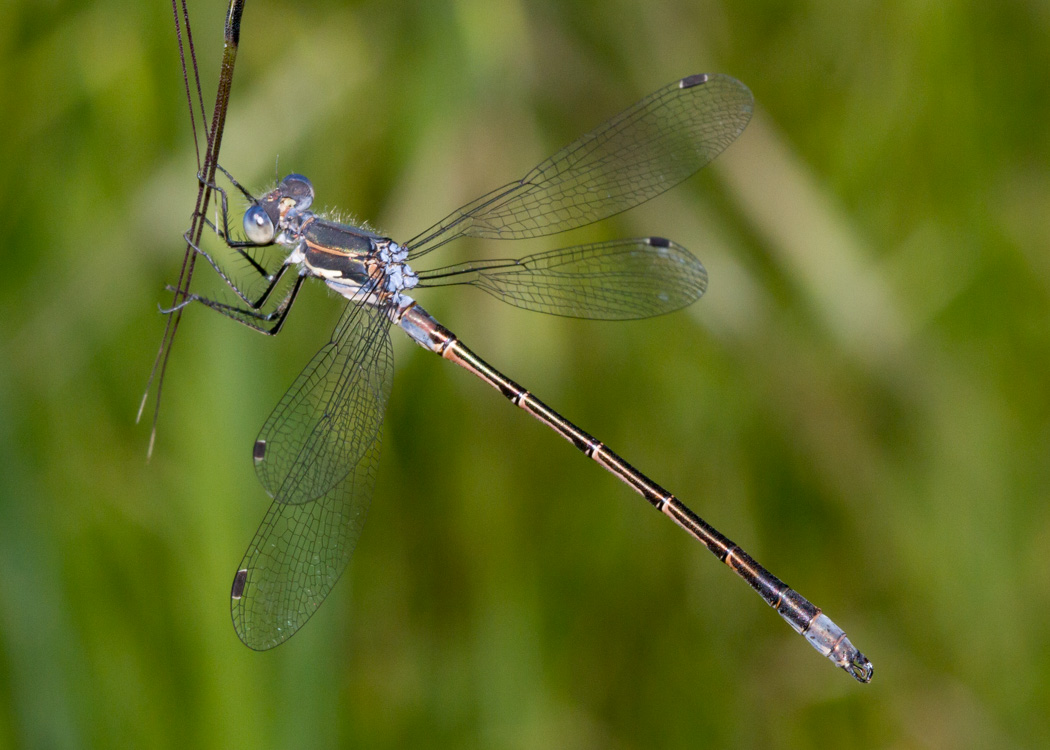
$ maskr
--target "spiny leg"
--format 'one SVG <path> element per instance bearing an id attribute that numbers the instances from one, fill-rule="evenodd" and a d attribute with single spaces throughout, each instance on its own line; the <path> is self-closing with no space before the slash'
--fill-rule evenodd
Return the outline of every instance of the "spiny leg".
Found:
<path id="1" fill-rule="evenodd" d="M 240 251 L 242 256 L 249 260 L 260 276 L 268 282 L 267 286 L 256 300 L 251 297 L 229 276 L 209 253 L 193 242 L 187 232 L 184 237 L 189 245 L 198 254 L 205 258 L 223 282 L 244 302 L 254 310 L 259 310 L 266 302 L 283 277 L 289 266 L 283 263 L 274 273 L 270 274 L 246 253 Z M 214 225 L 205 218 L 205 223 L 214 229 Z"/>
<path id="2" fill-rule="evenodd" d="M 266 335 L 273 336 L 279 333 L 304 281 L 308 277 L 300 275 L 285 298 L 271 312 L 261 313 L 258 308 L 242 308 L 192 294 L 178 304 L 166 309 L 162 308 L 161 312 L 165 314 L 175 313 L 193 302 L 198 302 L 215 311 L 250 328 Z M 272 322 L 272 326 L 263 325 Z"/>

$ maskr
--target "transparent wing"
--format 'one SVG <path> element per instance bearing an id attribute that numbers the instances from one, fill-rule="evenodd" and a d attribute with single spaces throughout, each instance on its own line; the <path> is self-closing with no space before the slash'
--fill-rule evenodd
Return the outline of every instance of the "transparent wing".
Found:
<path id="1" fill-rule="evenodd" d="M 371 306 L 350 303 L 336 327 L 331 340 L 312 359 L 285 394 L 264 425 L 256 441 L 253 454 L 259 479 L 269 495 L 280 503 L 299 504 L 321 497 L 344 478 L 378 437 L 392 376 L 392 355 L 388 332 L 390 322 L 383 310 Z"/>
<path id="2" fill-rule="evenodd" d="M 700 261 L 680 245 L 662 238 L 652 237 L 583 245 L 534 254 L 515 260 L 474 261 L 420 273 L 420 286 L 469 285 L 481 289 L 508 303 L 528 310 L 579 318 L 617 320 L 645 318 L 670 312 L 691 304 L 703 294 L 707 285 L 707 273 Z"/>
<path id="3" fill-rule="evenodd" d="M 728 76 L 700 74 L 683 79 L 661 89 L 580 138 L 531 170 L 527 175 L 464 206 L 403 245 L 410 249 L 410 258 L 416 258 L 460 236 L 513 239 L 551 234 L 595 222 L 649 200 L 689 177 L 721 153 L 745 128 L 752 114 L 753 97 L 745 85 Z"/>
<path id="4" fill-rule="evenodd" d="M 270 649 L 288 639 L 311 617 L 327 596 L 347 566 L 361 533 L 373 491 L 380 446 L 378 434 L 342 481 L 313 502 L 302 504 L 272 503 L 242 561 L 234 580 L 231 604 L 231 614 L 237 634 L 246 645 L 255 650 Z"/>

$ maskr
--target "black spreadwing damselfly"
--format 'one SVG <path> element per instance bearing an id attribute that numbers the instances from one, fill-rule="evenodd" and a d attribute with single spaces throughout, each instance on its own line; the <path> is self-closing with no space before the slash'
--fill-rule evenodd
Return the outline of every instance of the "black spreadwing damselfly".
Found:
<path id="1" fill-rule="evenodd" d="M 199 202 L 187 240 L 188 258 L 203 257 L 239 299 L 232 304 L 189 293 L 187 273 L 176 288 L 169 321 L 197 302 L 267 335 L 278 334 L 305 280 L 315 277 L 348 300 L 331 338 L 302 371 L 267 420 L 253 446 L 253 458 L 259 480 L 273 501 L 233 579 L 232 614 L 237 634 L 251 649 L 269 649 L 290 638 L 320 606 L 346 567 L 360 534 L 374 487 L 383 418 L 392 382 L 391 326 L 400 327 L 412 341 L 471 372 L 629 486 L 728 565 L 818 651 L 863 683 L 872 679 L 872 665 L 828 617 L 665 490 L 607 447 L 480 358 L 419 305 L 409 291 L 430 287 L 468 284 L 522 309 L 586 319 L 617 320 L 645 318 L 678 310 L 702 296 L 708 282 L 705 268 L 683 246 L 656 236 L 587 244 L 503 260 L 480 260 L 416 272 L 416 261 L 458 237 L 518 239 L 548 235 L 599 221 L 655 197 L 694 174 L 730 145 L 749 123 L 754 100 L 746 86 L 725 74 L 702 74 L 685 77 L 651 94 L 545 160 L 520 178 L 477 198 L 403 244 L 369 230 L 327 219 L 310 211 L 315 191 L 307 177 L 290 173 L 271 191 L 257 199 L 216 163 L 219 128 L 212 124 L 200 180 L 204 194 L 215 190 L 221 201 L 221 227 L 206 220 Z M 208 225 L 248 262 L 266 288 L 253 297 L 199 243 L 201 226 Z M 243 220 L 244 240 L 234 240 L 229 230 L 227 193 L 213 182 L 216 168 L 251 202 Z M 267 269 L 246 250 L 277 245 L 287 250 L 279 266 Z M 244 2 L 234 0 L 227 22 L 227 61 L 236 49 L 235 25 Z M 229 81 L 218 102 L 225 109 Z"/>

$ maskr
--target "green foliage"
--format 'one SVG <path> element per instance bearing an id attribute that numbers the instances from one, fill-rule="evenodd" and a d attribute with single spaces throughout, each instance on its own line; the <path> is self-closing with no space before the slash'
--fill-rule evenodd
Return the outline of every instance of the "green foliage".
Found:
<path id="1" fill-rule="evenodd" d="M 311 176 L 321 206 L 339 207 L 401 239 L 526 168 L 663 83 L 697 72 L 727 72 L 752 87 L 759 113 L 741 139 L 704 175 L 627 215 L 557 240 L 558 244 L 651 233 L 669 236 L 697 253 L 710 271 L 710 292 L 687 313 L 622 325 L 550 319 L 506 307 L 473 290 L 431 293 L 423 302 L 480 354 L 626 456 L 829 613 L 876 664 L 874 683 L 861 687 L 819 657 L 710 555 L 623 487 L 465 373 L 397 339 L 397 368 L 372 514 L 351 568 L 318 616 L 286 646 L 262 655 L 243 648 L 228 623 L 228 591 L 235 567 L 269 501 L 251 470 L 250 445 L 271 407 L 330 330 L 341 304 L 315 287 L 273 341 L 198 308 L 187 311 L 167 377 L 154 459 L 145 462 L 148 428 L 133 421 L 164 321 L 155 308 L 176 276 L 195 190 L 194 158 L 170 16 L 164 1 L 15 2 L 0 7 L 0 78 L 5 82 L 0 191 L 6 210 L 0 312 L 0 747 L 909 747 L 1047 746 L 1050 697 L 1050 211 L 1050 13 L 1037 4 L 606 2 L 352 2 L 248 0 L 222 163 L 254 190 L 291 170 Z M 224 0 L 191 6 L 207 103 L 218 78 Z M 463 243 L 439 261 L 531 251 L 555 243 Z"/>

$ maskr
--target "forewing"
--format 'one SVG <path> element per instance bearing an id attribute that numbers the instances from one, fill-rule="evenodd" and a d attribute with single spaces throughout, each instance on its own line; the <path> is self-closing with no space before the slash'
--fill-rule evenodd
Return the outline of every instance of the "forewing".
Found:
<path id="1" fill-rule="evenodd" d="M 241 563 L 233 583 L 231 609 L 234 626 L 240 639 L 252 649 L 267 650 L 287 640 L 311 617 L 327 596 L 347 566 L 361 533 L 373 491 L 381 441 L 377 435 L 344 479 L 313 502 L 302 504 L 272 503 Z"/>
<path id="2" fill-rule="evenodd" d="M 267 493 L 280 503 L 299 504 L 319 498 L 343 479 L 377 438 L 392 380 L 392 355 L 388 332 L 390 323 L 384 311 L 372 306 L 350 303 L 336 327 L 331 340 L 318 352 L 287 391 L 262 428 L 253 451 L 257 474 Z"/>
<path id="3" fill-rule="evenodd" d="M 752 114 L 753 98 L 746 86 L 725 74 L 699 75 L 682 79 L 659 90 L 577 140 L 531 170 L 525 177 L 479 198 L 406 243 L 413 259 L 459 236 L 510 239 L 533 237 L 559 232 L 601 220 L 653 198 L 695 173 L 723 151 L 745 128 Z"/>

